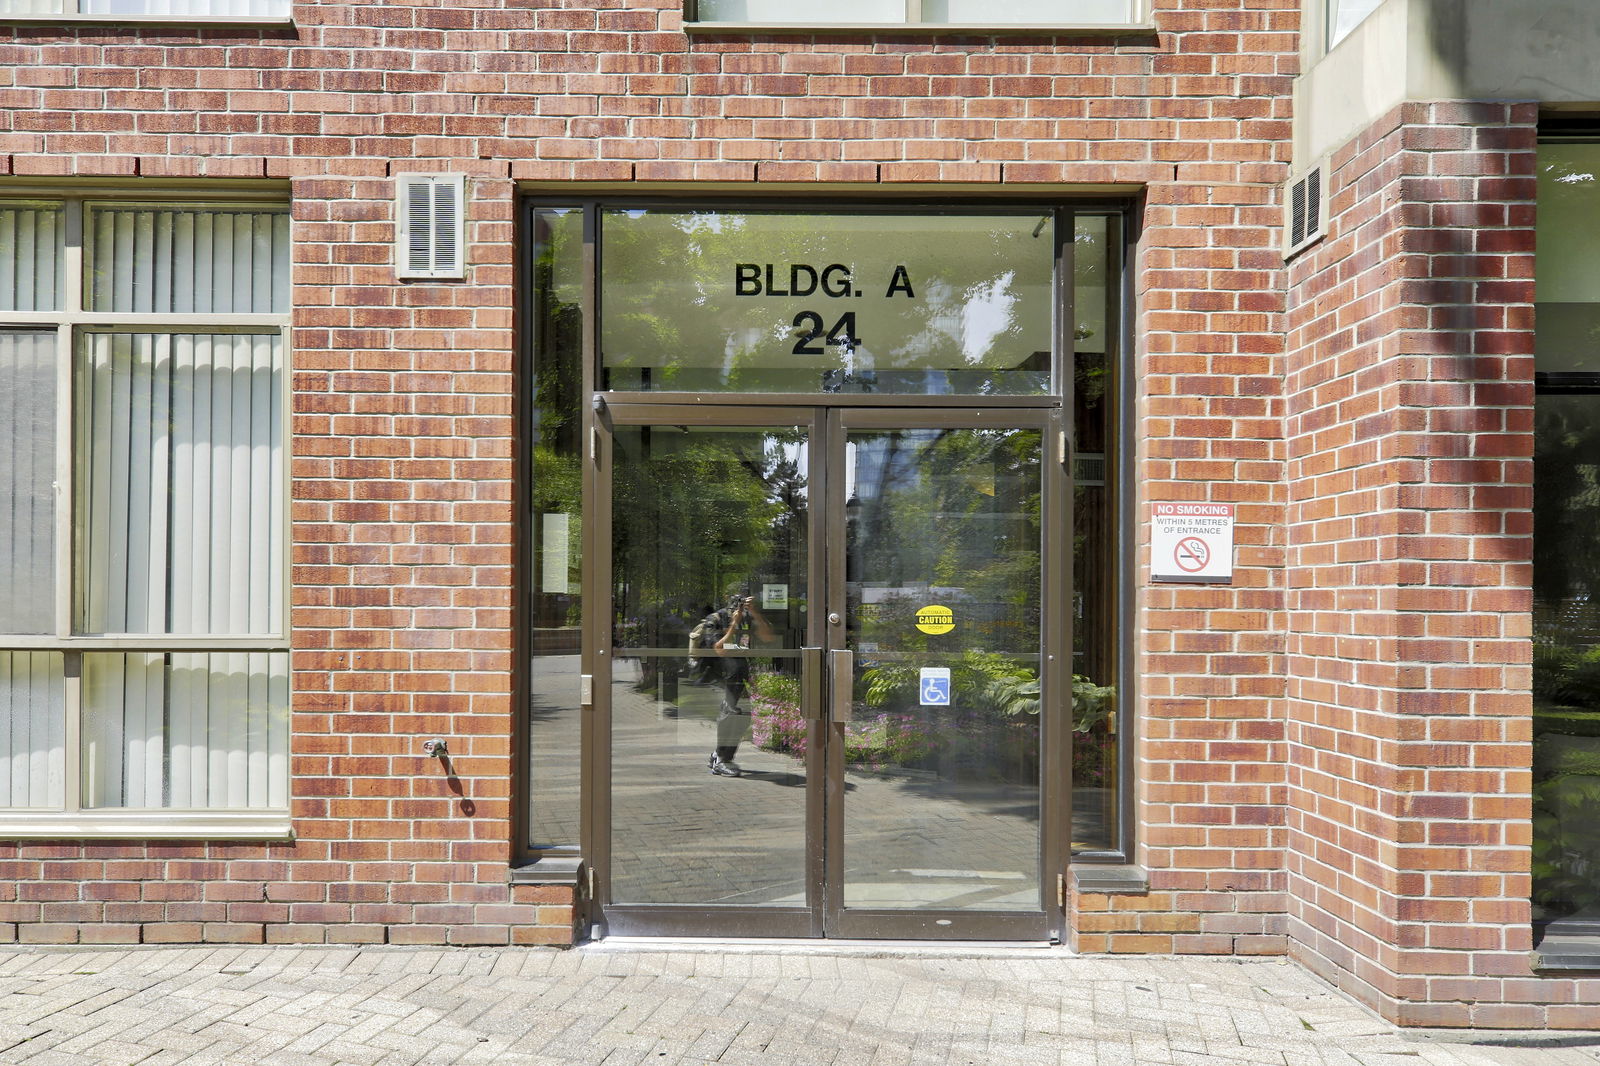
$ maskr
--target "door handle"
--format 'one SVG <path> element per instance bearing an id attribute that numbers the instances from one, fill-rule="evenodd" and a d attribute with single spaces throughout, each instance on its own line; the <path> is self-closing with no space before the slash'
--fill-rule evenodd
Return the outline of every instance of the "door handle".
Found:
<path id="1" fill-rule="evenodd" d="M 819 647 L 801 647 L 801 708 L 804 719 L 808 721 L 818 721 L 822 720 L 823 664 L 823 649 Z"/>
<path id="2" fill-rule="evenodd" d="M 849 650 L 834 650 L 829 653 L 831 688 L 831 717 L 834 722 L 853 722 L 853 653 Z"/>

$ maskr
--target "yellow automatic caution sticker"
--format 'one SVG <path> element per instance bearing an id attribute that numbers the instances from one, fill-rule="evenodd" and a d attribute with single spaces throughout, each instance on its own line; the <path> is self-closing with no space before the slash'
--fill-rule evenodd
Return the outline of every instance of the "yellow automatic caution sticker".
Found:
<path id="1" fill-rule="evenodd" d="M 954 612 L 950 608 L 940 605 L 930 605 L 918 610 L 916 617 L 916 626 L 919 631 L 932 636 L 950 632 L 954 627 Z"/>

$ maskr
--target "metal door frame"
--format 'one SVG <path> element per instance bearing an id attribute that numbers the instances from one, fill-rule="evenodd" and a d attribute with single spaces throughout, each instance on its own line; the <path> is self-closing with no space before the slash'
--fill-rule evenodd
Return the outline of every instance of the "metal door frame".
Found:
<path id="1" fill-rule="evenodd" d="M 968 405 L 958 407 L 912 402 L 896 408 L 825 404 L 766 405 L 731 396 L 729 403 L 598 402 L 592 412 L 589 472 L 592 477 L 586 603 L 583 631 L 591 656 L 590 700 L 584 708 L 583 849 L 591 868 L 590 902 L 597 935 L 1034 940 L 1064 937 L 1065 917 L 1057 889 L 1067 869 L 1070 819 L 1070 701 L 1071 493 L 1065 413 L 1061 407 Z M 849 429 L 942 428 L 1037 428 L 1041 434 L 1041 671 L 1039 911 L 981 912 L 843 908 L 844 763 L 842 729 L 824 695 L 832 688 L 821 667 L 826 651 L 843 645 L 845 601 L 845 440 Z M 822 608 L 809 611 L 801 657 L 807 729 L 805 841 L 806 907 L 616 904 L 610 902 L 612 787 L 611 747 L 613 430 L 623 426 L 808 427 L 807 601 Z"/>
<path id="2" fill-rule="evenodd" d="M 586 715 L 583 789 L 590 814 L 583 831 L 583 846 L 592 871 L 590 904 L 597 935 L 638 935 L 807 938 L 824 936 L 821 920 L 822 823 L 821 760 L 824 736 L 813 706 L 808 708 L 804 833 L 807 905 L 803 908 L 719 905 L 615 904 L 610 902 L 612 851 L 612 735 L 611 704 L 613 588 L 612 533 L 613 454 L 614 430 L 616 426 L 808 427 L 808 446 L 807 599 L 812 606 L 824 601 L 823 525 L 815 520 L 818 501 L 824 499 L 827 483 L 822 441 L 826 428 L 821 408 L 813 406 L 774 407 L 735 403 L 693 406 L 651 403 L 598 404 L 590 448 L 595 477 L 589 584 L 586 590 L 585 639 L 593 651 L 592 696 Z M 815 673 L 818 666 L 803 649 L 817 646 L 822 635 L 821 611 L 810 610 L 806 622 L 806 639 L 801 651 L 802 678 L 811 675 L 812 702 L 820 698 Z"/>
<path id="3" fill-rule="evenodd" d="M 830 649 L 842 645 L 846 608 L 846 511 L 844 467 L 848 432 L 854 429 L 1037 429 L 1040 433 L 1041 518 L 1040 811 L 1037 857 L 1039 864 L 1039 911 L 1025 912 L 845 908 L 843 904 L 844 838 L 844 749 L 841 725 L 829 707 L 825 815 L 825 926 L 828 936 L 865 939 L 1040 940 L 1064 936 L 1064 916 L 1055 887 L 1066 870 L 1068 848 L 1064 844 L 1070 821 L 1070 716 L 1065 712 L 1071 684 L 1063 685 L 1062 668 L 1070 669 L 1071 565 L 1066 546 L 1071 543 L 1071 491 L 1061 410 L 972 408 L 933 411 L 910 407 L 901 409 L 833 408 L 827 413 L 828 495 L 824 517 L 829 545 L 838 547 L 826 557 Z"/>

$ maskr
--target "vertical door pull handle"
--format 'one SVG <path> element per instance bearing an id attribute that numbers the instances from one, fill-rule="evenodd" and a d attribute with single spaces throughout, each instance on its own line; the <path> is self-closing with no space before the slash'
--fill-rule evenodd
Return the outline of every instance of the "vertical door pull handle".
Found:
<path id="1" fill-rule="evenodd" d="M 808 721 L 818 721 L 822 719 L 823 667 L 823 649 L 819 647 L 801 647 L 801 708 L 804 719 Z"/>
<path id="2" fill-rule="evenodd" d="M 829 653 L 831 682 L 831 717 L 834 722 L 853 722 L 853 691 L 854 687 L 853 666 L 853 653 L 849 650 L 834 650 Z"/>

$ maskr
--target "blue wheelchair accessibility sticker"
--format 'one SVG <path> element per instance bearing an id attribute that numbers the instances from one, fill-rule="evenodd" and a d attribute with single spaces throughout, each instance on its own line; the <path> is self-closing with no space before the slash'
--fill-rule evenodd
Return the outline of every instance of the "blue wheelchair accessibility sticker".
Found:
<path id="1" fill-rule="evenodd" d="M 951 672 L 949 668 L 922 668 L 920 672 L 920 705 L 925 706 L 951 706 Z"/>

